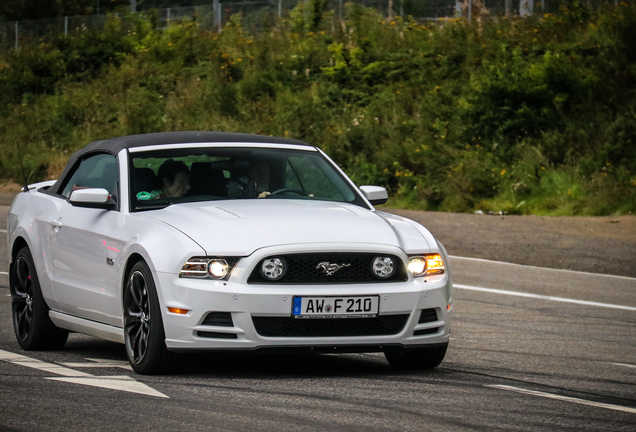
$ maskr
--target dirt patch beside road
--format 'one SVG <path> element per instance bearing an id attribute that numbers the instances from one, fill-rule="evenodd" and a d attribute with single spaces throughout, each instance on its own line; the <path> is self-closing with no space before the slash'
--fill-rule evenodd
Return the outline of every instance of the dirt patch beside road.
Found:
<path id="1" fill-rule="evenodd" d="M 628 276 L 636 277 L 636 216 L 604 217 L 549 217 L 527 216 L 496 216 L 387 209 L 382 210 L 401 215 L 417 221 L 429 229 L 444 245 L 451 255 L 471 257 L 502 261 L 535 266 Z"/>

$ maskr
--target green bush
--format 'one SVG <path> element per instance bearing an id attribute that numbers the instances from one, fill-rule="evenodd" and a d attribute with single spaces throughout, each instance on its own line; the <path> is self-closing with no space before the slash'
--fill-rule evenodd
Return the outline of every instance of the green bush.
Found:
<path id="1" fill-rule="evenodd" d="M 110 20 L 102 31 L 46 38 L 38 45 L 0 54 L 0 178 L 20 179 L 14 143 L 21 143 L 30 182 L 59 174 L 60 165 L 76 149 L 93 140 L 127 134 L 174 130 L 214 130 L 247 132 L 295 138 L 320 146 L 360 184 L 385 185 L 391 194 L 391 206 L 448 211 L 502 211 L 525 214 L 596 214 L 627 213 L 636 209 L 636 6 L 607 7 L 593 14 L 578 1 L 556 13 L 528 19 L 495 17 L 478 23 L 455 19 L 421 23 L 402 16 L 389 21 L 373 9 L 347 3 L 343 23 L 318 0 L 300 3 L 287 17 L 258 27 L 254 16 L 233 15 L 220 33 L 210 30 L 206 16 L 174 22 L 160 30 L 155 16 Z M 427 3 L 405 2 L 404 9 L 429 7 Z"/>

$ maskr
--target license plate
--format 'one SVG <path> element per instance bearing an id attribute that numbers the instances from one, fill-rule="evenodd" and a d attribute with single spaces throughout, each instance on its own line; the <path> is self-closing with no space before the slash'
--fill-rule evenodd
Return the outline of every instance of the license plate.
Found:
<path id="1" fill-rule="evenodd" d="M 328 319 L 331 318 L 372 318 L 377 316 L 379 308 L 379 296 L 356 296 L 354 297 L 294 297 L 293 302 L 292 315 L 296 318 Z"/>

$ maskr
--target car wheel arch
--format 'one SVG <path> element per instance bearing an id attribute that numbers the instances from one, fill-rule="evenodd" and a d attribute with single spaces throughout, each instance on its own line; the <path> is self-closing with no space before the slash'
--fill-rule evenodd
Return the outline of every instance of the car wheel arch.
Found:
<path id="1" fill-rule="evenodd" d="M 24 247 L 29 247 L 29 249 L 31 249 L 27 242 L 25 238 L 21 236 L 18 236 L 14 241 L 12 246 L 11 253 L 11 265 L 13 265 L 18 254 L 20 250 Z"/>
<path id="2" fill-rule="evenodd" d="M 18 253 L 26 246 L 30 251 L 32 249 L 24 237 L 18 235 L 14 241 L 11 250 L 9 270 L 10 286 L 11 284 L 11 279 L 13 276 L 13 271 Z"/>
<path id="3" fill-rule="evenodd" d="M 134 251 L 127 259 L 121 283 L 122 297 L 123 300 L 123 291 L 125 288 L 126 282 L 130 274 L 132 268 L 137 262 L 141 261 L 145 261 L 142 255 Z"/>
<path id="4" fill-rule="evenodd" d="M 120 297 L 122 309 L 123 311 L 124 290 L 125 290 L 127 281 L 131 274 L 131 271 L 135 264 L 142 261 L 147 265 L 151 273 L 155 273 L 155 268 L 153 263 L 146 257 L 144 257 L 146 251 L 133 251 L 128 257 L 125 262 L 124 271 L 122 272 L 122 276 L 120 286 Z M 161 297 L 158 292 L 161 302 Z"/>

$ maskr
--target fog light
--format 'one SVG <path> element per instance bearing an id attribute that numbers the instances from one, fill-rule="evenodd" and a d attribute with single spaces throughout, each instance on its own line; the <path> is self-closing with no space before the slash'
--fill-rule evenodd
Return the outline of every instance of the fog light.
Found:
<path id="1" fill-rule="evenodd" d="M 261 266 L 261 273 L 263 277 L 271 281 L 279 280 L 283 277 L 286 271 L 286 261 L 282 258 L 276 257 L 264 259 Z"/>
<path id="2" fill-rule="evenodd" d="M 225 260 L 219 259 L 209 260 L 208 267 L 208 272 L 211 277 L 217 279 L 221 279 L 225 277 L 228 273 L 229 268 L 228 264 Z"/>
<path id="3" fill-rule="evenodd" d="M 391 277 L 395 272 L 395 266 L 392 258 L 388 257 L 376 257 L 373 262 L 372 266 L 372 270 L 375 276 L 381 279 L 385 279 Z"/>

